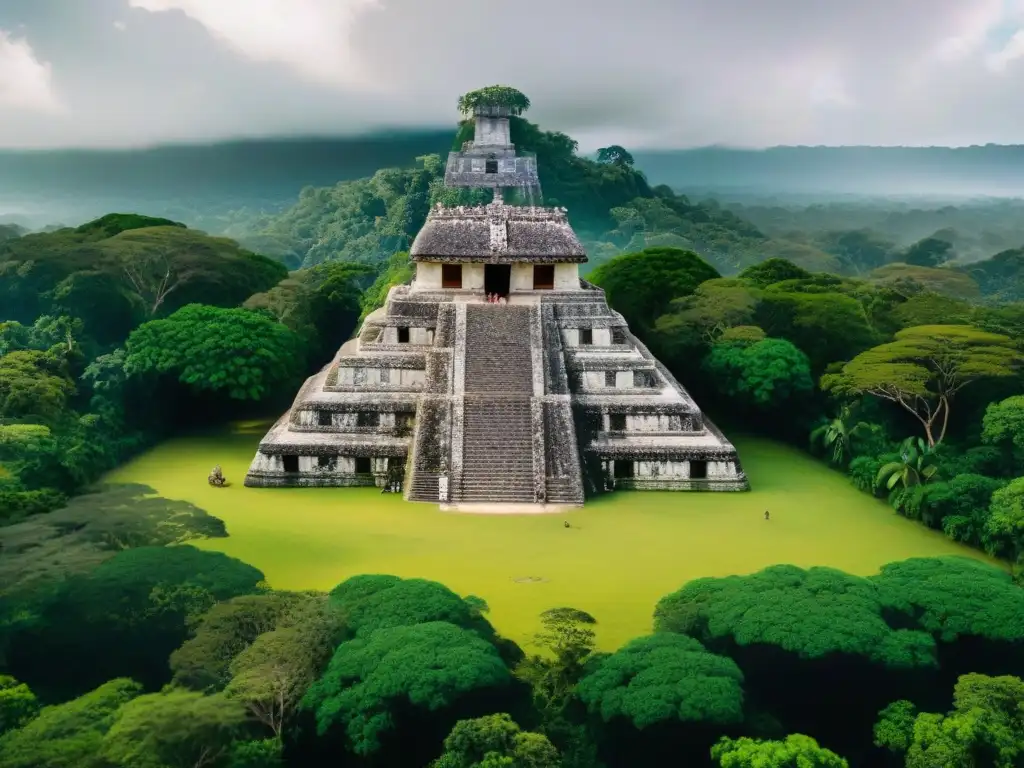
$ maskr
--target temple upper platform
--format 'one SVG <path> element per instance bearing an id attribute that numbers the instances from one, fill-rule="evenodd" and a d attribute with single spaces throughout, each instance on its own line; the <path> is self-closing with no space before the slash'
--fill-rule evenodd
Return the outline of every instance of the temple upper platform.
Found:
<path id="1" fill-rule="evenodd" d="M 411 247 L 410 256 L 416 262 L 429 261 L 444 263 L 475 261 L 494 263 L 511 263 L 521 261 L 546 264 L 586 262 L 587 258 L 584 247 L 569 224 L 565 209 L 508 205 L 498 201 L 485 206 L 462 206 L 446 208 L 439 204 L 432 209 Z"/>

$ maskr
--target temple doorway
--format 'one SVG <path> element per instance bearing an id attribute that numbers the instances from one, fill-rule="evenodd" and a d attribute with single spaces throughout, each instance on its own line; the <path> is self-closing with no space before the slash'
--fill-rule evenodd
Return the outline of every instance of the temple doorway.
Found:
<path id="1" fill-rule="evenodd" d="M 485 294 L 496 294 L 503 297 L 507 297 L 510 290 L 511 265 L 505 265 L 490 264 L 485 265 L 484 280 L 484 290 Z"/>

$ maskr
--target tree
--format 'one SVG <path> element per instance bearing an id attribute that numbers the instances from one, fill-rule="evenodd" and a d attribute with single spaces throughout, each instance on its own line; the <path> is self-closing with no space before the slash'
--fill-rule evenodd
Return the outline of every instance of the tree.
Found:
<path id="1" fill-rule="evenodd" d="M 712 759 L 722 768 L 848 768 L 848 762 L 831 751 L 819 746 L 815 739 L 801 734 L 793 734 L 780 741 L 754 739 L 745 737 L 737 739 L 723 738 L 711 750 Z"/>
<path id="2" fill-rule="evenodd" d="M 231 745 L 231 753 L 228 768 L 286 768 L 282 757 L 283 749 L 282 741 L 275 739 L 264 739 L 266 740 L 236 741 Z"/>
<path id="3" fill-rule="evenodd" d="M 898 701 L 883 710 L 875 727 L 875 743 L 899 754 L 905 754 L 907 768 L 973 768 L 977 766 L 991 766 L 995 768 L 1017 768 L 1024 757 L 1024 681 L 1014 676 L 991 677 L 979 674 L 967 674 L 960 677 L 954 689 L 953 710 L 947 714 L 917 713 L 910 701 Z"/>
<path id="4" fill-rule="evenodd" d="M 12 351 L 0 357 L 0 419 L 13 420 L 36 421 L 51 425 L 60 420 L 66 413 L 68 401 L 75 391 L 74 383 L 67 375 L 60 362 L 48 353 L 34 350 Z"/>
<path id="5" fill-rule="evenodd" d="M 413 711 L 436 713 L 448 709 L 469 695 L 507 687 L 512 680 L 509 672 L 494 646 L 474 633 L 446 622 L 435 621 L 422 624 L 386 628 L 341 644 L 335 652 L 324 675 L 310 687 L 301 705 L 315 715 L 318 733 L 322 736 L 337 730 L 344 734 L 348 746 L 358 755 L 372 755 L 382 748 L 382 737 L 394 727 L 392 708 L 398 700 Z"/>
<path id="6" fill-rule="evenodd" d="M 1013 584 L 1010 575 L 1000 568 L 965 557 L 915 558 L 887 564 L 881 568 L 879 574 L 868 579 L 878 588 L 878 598 L 893 616 L 909 617 L 913 626 L 930 635 L 935 642 L 949 648 L 962 639 L 968 641 L 968 662 L 975 666 L 987 656 L 998 657 L 1003 650 L 1016 647 L 1024 638 L 1024 592 Z M 946 659 L 944 672 L 957 671 L 952 659 Z"/>
<path id="7" fill-rule="evenodd" d="M 635 162 L 633 157 L 629 152 L 619 145 L 611 145 L 611 146 L 599 149 L 597 153 L 597 163 L 608 163 L 616 165 L 633 166 Z"/>
<path id="8" fill-rule="evenodd" d="M 81 318 L 89 335 L 104 343 L 119 343 L 139 317 L 146 317 L 155 309 L 160 314 L 168 314 L 188 303 L 203 303 L 220 306 L 236 306 L 252 294 L 269 289 L 288 275 L 283 264 L 244 250 L 233 241 L 204 234 L 167 221 L 117 213 L 74 229 L 29 235 L 0 245 L 0 281 L 7 318 L 29 323 L 42 314 L 69 314 Z"/>
<path id="9" fill-rule="evenodd" d="M 508 109 L 511 115 L 519 116 L 531 107 L 530 101 L 523 93 L 512 87 L 500 85 L 493 85 L 465 93 L 458 100 L 458 110 L 465 115 L 471 115 L 476 109 L 491 107 L 502 107 Z"/>
<path id="10" fill-rule="evenodd" d="M 7 675 L 0 675 L 0 736 L 7 732 L 21 727 L 37 714 L 40 706 L 35 695 L 28 686 L 12 677 Z"/>
<path id="11" fill-rule="evenodd" d="M 932 237 L 926 237 L 910 246 L 902 255 L 902 260 L 907 264 L 924 267 L 936 267 L 952 259 L 952 244 L 948 241 Z"/>
<path id="12" fill-rule="evenodd" d="M 997 446 L 1013 454 L 1015 458 L 1024 457 L 1024 396 L 1016 395 L 988 405 L 983 418 L 981 438 L 983 442 Z"/>
<path id="13" fill-rule="evenodd" d="M 856 274 L 866 273 L 880 266 L 889 260 L 895 246 L 868 229 L 828 232 L 822 239 L 822 247 L 839 258 L 846 271 Z"/>
<path id="14" fill-rule="evenodd" d="M 0 597 L 10 597 L 49 589 L 61 582 L 84 574 L 123 550 L 143 546 L 162 547 L 166 545 L 184 543 L 199 538 L 218 538 L 228 536 L 223 522 L 190 503 L 162 498 L 150 486 L 125 484 L 98 487 L 69 500 L 64 508 L 0 528 L 0 550 L 5 554 L 0 559 Z"/>
<path id="15" fill-rule="evenodd" d="M 765 330 L 769 337 L 787 339 L 808 356 L 812 371 L 819 372 L 838 360 L 846 360 L 876 343 L 878 338 L 864 304 L 859 298 L 839 291 L 840 286 L 803 284 L 799 281 L 784 281 L 772 285 L 761 291 L 753 323 Z"/>
<path id="16" fill-rule="evenodd" d="M 102 755 L 102 740 L 111 727 L 120 708 L 142 693 L 141 685 L 127 679 L 114 679 L 71 701 L 43 708 L 39 715 L 20 728 L 0 736 L 0 763 L 6 768 L 108 768 L 109 764 Z"/>
<path id="17" fill-rule="evenodd" d="M 702 282 L 720 277 L 717 271 L 695 253 L 677 248 L 650 248 L 637 252 L 620 255 L 600 266 L 590 274 L 590 281 L 603 288 L 612 307 L 623 314 L 630 323 L 641 333 L 653 327 L 655 320 L 666 312 L 672 300 L 692 294 Z"/>
<path id="18" fill-rule="evenodd" d="M 126 231 L 155 227 L 174 227 L 185 229 L 186 225 L 169 219 L 130 213 L 110 213 L 77 227 L 74 231 L 78 234 L 85 235 L 92 239 L 104 239 L 115 236 Z"/>
<path id="19" fill-rule="evenodd" d="M 478 718 L 458 721 L 444 741 L 444 751 L 441 757 L 431 764 L 431 768 L 480 768 L 491 765 L 508 765 L 512 768 L 562 768 L 558 751 L 545 736 L 537 733 L 523 732 L 507 713 L 498 713 Z"/>
<path id="20" fill-rule="evenodd" d="M 741 646 L 760 644 L 773 645 L 804 658 L 820 658 L 839 653 L 853 654 L 893 667 L 929 667 L 935 665 L 934 647 L 929 638 L 918 632 L 893 629 L 882 617 L 884 599 L 872 582 L 834 569 L 818 567 L 804 570 L 788 565 L 777 565 L 747 576 L 697 579 L 659 601 L 655 611 L 655 629 L 690 635 L 712 648 L 723 647 L 721 641 L 727 637 Z M 789 617 L 784 627 L 779 622 L 779 615 Z"/>
<path id="21" fill-rule="evenodd" d="M 831 463 L 837 466 L 845 466 L 852 456 L 852 440 L 860 433 L 867 429 L 867 425 L 862 421 L 854 422 L 853 410 L 848 406 L 843 406 L 835 417 L 830 420 L 825 420 L 809 434 L 812 446 L 820 443 L 822 448 L 827 454 Z"/>
<path id="22" fill-rule="evenodd" d="M 963 301 L 978 301 L 981 297 L 981 291 L 977 283 L 967 274 L 944 267 L 917 266 L 900 263 L 888 264 L 873 271 L 869 277 L 875 283 L 892 288 L 909 297 L 931 294 Z M 941 323 L 951 323 L 949 316 L 937 320 Z"/>
<path id="23" fill-rule="evenodd" d="M 694 637 L 712 652 L 729 654 L 744 672 L 746 692 L 755 700 L 771 700 L 773 714 L 796 732 L 812 732 L 839 752 L 858 749 L 857 729 L 869 729 L 874 716 L 885 704 L 920 689 L 921 680 L 935 680 L 941 654 L 943 675 L 964 673 L 963 664 L 1011 664 L 1024 637 L 1024 594 L 1004 570 L 965 557 L 917 558 L 885 565 L 877 576 L 861 578 L 827 568 L 800 569 L 793 566 L 774 566 L 748 576 L 697 579 L 659 601 L 655 613 L 655 630 L 679 633 Z M 844 717 L 838 722 L 834 717 L 834 707 L 843 707 Z M 826 674 L 831 684 L 825 688 L 819 683 Z"/>
<path id="24" fill-rule="evenodd" d="M 770 258 L 749 267 L 739 273 L 738 278 L 759 287 L 764 287 L 787 280 L 802 280 L 812 278 L 811 273 L 787 260 L 780 258 Z"/>
<path id="25" fill-rule="evenodd" d="M 142 303 L 148 317 L 154 317 L 170 294 L 181 286 L 191 278 L 191 274 L 177 270 L 172 265 L 169 251 L 143 251 L 126 260 L 123 269 L 127 280 L 132 290 Z"/>
<path id="26" fill-rule="evenodd" d="M 347 579 L 330 592 L 330 600 L 344 612 L 349 630 L 358 636 L 365 636 L 378 629 L 412 625 L 440 621 L 473 630 L 490 639 L 494 633 L 490 625 L 471 604 L 440 583 L 423 579 L 408 579 L 387 575 L 359 575 Z"/>
<path id="27" fill-rule="evenodd" d="M 383 270 L 368 289 L 363 294 L 360 300 L 362 310 L 359 318 L 360 322 L 373 311 L 384 306 L 390 288 L 410 281 L 415 276 L 415 268 L 410 260 L 408 252 L 400 252 L 392 255 Z"/>
<path id="28" fill-rule="evenodd" d="M 639 729 L 666 722 L 700 724 L 713 724 L 720 727 L 737 724 L 743 720 L 743 674 L 731 659 L 711 653 L 697 640 L 677 634 L 664 633 L 635 639 L 614 653 L 602 659 L 583 678 L 577 688 L 577 695 L 591 713 L 596 714 L 605 722 L 622 717 Z"/>
<path id="29" fill-rule="evenodd" d="M 72 695 L 113 677 L 129 675 L 152 688 L 169 681 L 168 655 L 186 639 L 190 623 L 220 600 L 257 591 L 264 578 L 259 570 L 219 552 L 203 551 L 188 545 L 170 547 L 139 547 L 122 550 L 85 574 L 74 576 L 59 584 L 51 596 L 43 593 L 43 603 L 36 606 L 38 618 L 13 635 L 8 663 L 11 671 L 37 689 Z"/>
<path id="30" fill-rule="evenodd" d="M 929 448 L 941 442 L 945 436 L 952 404 L 957 394 L 966 386 L 981 379 L 1012 376 L 1023 359 L 1009 337 L 979 330 L 970 326 L 938 325 L 912 327 L 897 332 L 893 341 L 865 351 L 846 364 L 840 373 L 822 376 L 821 388 L 843 395 L 870 395 L 895 403 L 914 416 L 923 427 Z"/>
<path id="31" fill-rule="evenodd" d="M 205 695 L 195 692 L 176 689 L 170 689 L 163 692 L 139 696 L 123 706 L 103 742 L 103 756 L 113 764 L 125 768 L 205 768 L 219 764 L 228 753 L 232 742 L 245 724 L 246 714 L 241 704 L 221 695 Z"/>
<path id="32" fill-rule="evenodd" d="M 899 700 L 888 705 L 879 712 L 879 718 L 873 729 L 875 745 L 897 753 L 904 753 L 909 749 L 913 736 L 914 723 L 917 715 L 917 709 L 912 702 L 905 700 Z"/>
<path id="33" fill-rule="evenodd" d="M 1013 480 L 1004 487 L 993 492 L 988 517 L 981 534 L 982 543 L 989 554 L 1004 557 L 1012 561 L 1024 556 L 1024 477 Z"/>
<path id="34" fill-rule="evenodd" d="M 926 522 L 933 527 L 940 527 L 946 535 L 952 539 L 980 547 L 981 535 L 988 518 L 989 509 L 993 493 L 1004 485 L 1004 481 L 974 473 L 956 474 L 947 481 L 930 482 L 925 488 Z"/>
<path id="35" fill-rule="evenodd" d="M 522 661 L 515 671 L 517 675 L 531 684 L 540 708 L 552 716 L 563 710 L 583 673 L 587 660 L 595 653 L 596 635 L 593 628 L 597 623 L 596 619 L 586 612 L 568 607 L 547 610 L 541 614 L 542 630 L 535 637 L 536 645 L 548 653 L 544 655 L 532 655 Z"/>
<path id="36" fill-rule="evenodd" d="M 171 654 L 170 661 L 174 684 L 202 692 L 221 691 L 231 679 L 230 666 L 233 660 L 260 636 L 277 628 L 299 604 L 316 598 L 298 593 L 272 591 L 264 594 L 241 595 L 215 604 L 199 618 L 192 635 L 185 643 Z"/>
<path id="37" fill-rule="evenodd" d="M 140 303 L 149 318 L 169 313 L 189 303 L 206 303 L 221 306 L 238 305 L 252 294 L 269 288 L 287 276 L 287 270 L 280 263 L 239 248 L 236 242 L 223 238 L 213 238 L 185 227 L 132 228 L 103 241 L 103 246 L 111 261 L 119 266 L 124 276 L 126 288 Z"/>
<path id="38" fill-rule="evenodd" d="M 343 636 L 344 624 L 336 606 L 321 598 L 305 603 L 287 620 L 287 624 L 260 635 L 234 658 L 230 666 L 232 678 L 226 689 L 227 695 L 243 704 L 251 717 L 266 727 L 279 739 L 310 685 L 317 679 Z"/>
<path id="39" fill-rule="evenodd" d="M 794 399 L 811 392 L 814 386 L 811 378 L 809 361 L 806 355 L 791 343 L 783 339 L 766 338 L 752 343 L 725 340 L 714 344 L 702 365 L 726 395 L 756 408 L 765 409 L 777 408 Z"/>
<path id="40" fill-rule="evenodd" d="M 680 348 L 695 347 L 716 341 L 730 328 L 748 326 L 753 320 L 758 301 L 755 292 L 735 279 L 721 278 L 706 281 L 698 286 L 692 295 L 672 301 L 668 314 L 657 319 L 656 327 L 660 348 L 675 350 Z"/>
<path id="41" fill-rule="evenodd" d="M 252 295 L 243 303 L 244 308 L 264 311 L 304 339 L 311 355 L 311 362 L 318 363 L 333 354 L 342 343 L 351 336 L 360 313 L 361 284 L 374 274 L 373 268 L 366 264 L 334 261 L 329 261 L 311 268 L 295 272 L 268 291 Z"/>
<path id="42" fill-rule="evenodd" d="M 276 387 L 288 384 L 302 368 L 301 349 L 294 331 L 258 313 L 244 309 L 228 309 L 199 305 L 188 305 L 166 318 L 149 321 L 133 331 L 127 342 L 126 372 L 132 377 L 152 373 L 175 375 L 180 382 L 197 389 L 223 393 L 237 400 L 260 400 Z"/>

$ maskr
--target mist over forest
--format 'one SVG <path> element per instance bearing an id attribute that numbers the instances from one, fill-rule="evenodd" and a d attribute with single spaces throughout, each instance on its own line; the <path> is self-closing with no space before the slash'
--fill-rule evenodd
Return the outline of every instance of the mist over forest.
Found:
<path id="1" fill-rule="evenodd" d="M 56 224 L 78 224 L 113 210 L 129 209 L 149 215 L 171 218 L 213 232 L 228 231 L 230 214 L 243 209 L 273 213 L 290 206 L 304 186 L 322 187 L 371 175 L 382 167 L 409 167 L 419 155 L 447 152 L 452 143 L 450 129 L 379 133 L 347 138 L 259 139 L 123 150 L 0 151 L 0 222 L 36 229 Z M 1024 146 L 989 145 L 963 148 L 927 147 L 777 147 L 758 151 L 717 147 L 679 150 L 650 150 L 633 152 L 636 164 L 653 186 L 663 184 L 693 198 L 754 205 L 806 206 L 830 202 L 858 203 L 886 201 L 909 202 L 913 208 L 939 209 L 951 203 L 1024 196 Z"/>

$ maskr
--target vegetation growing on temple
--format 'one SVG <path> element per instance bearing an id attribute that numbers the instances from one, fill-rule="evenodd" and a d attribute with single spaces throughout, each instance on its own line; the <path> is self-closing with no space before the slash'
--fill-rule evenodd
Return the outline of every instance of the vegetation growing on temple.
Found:
<path id="1" fill-rule="evenodd" d="M 496 107 L 507 109 L 511 115 L 519 116 L 530 108 L 531 103 L 528 97 L 517 89 L 502 85 L 494 85 L 472 91 L 460 96 L 457 105 L 460 113 L 464 115 L 472 115 L 474 111 L 481 108 Z"/>

